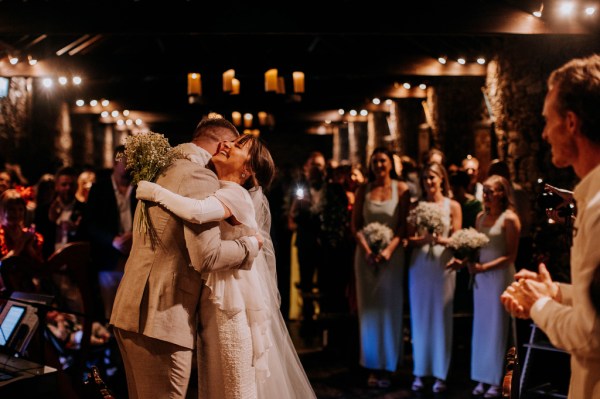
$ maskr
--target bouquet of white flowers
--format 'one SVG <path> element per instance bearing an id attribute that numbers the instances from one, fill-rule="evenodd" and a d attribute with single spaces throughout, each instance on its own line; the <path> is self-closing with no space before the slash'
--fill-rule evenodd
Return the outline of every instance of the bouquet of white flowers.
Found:
<path id="1" fill-rule="evenodd" d="M 464 260 L 466 259 L 473 262 L 478 261 L 478 255 L 481 248 L 489 243 L 489 238 L 484 234 L 471 227 L 461 229 L 453 233 L 449 240 L 448 245 L 454 252 L 454 257 L 458 259 Z"/>
<path id="2" fill-rule="evenodd" d="M 150 132 L 131 135 L 126 138 L 124 155 L 126 162 L 126 167 L 131 173 L 133 185 L 137 185 L 139 181 L 144 180 L 153 182 L 162 170 L 171 165 L 174 160 L 185 157 L 179 149 L 175 149 L 170 146 L 168 140 L 162 134 Z M 158 236 L 148 216 L 147 204 L 143 200 L 140 205 L 140 216 L 138 222 L 138 231 L 149 234 L 153 249 L 159 241 Z"/>
<path id="3" fill-rule="evenodd" d="M 371 222 L 362 229 L 362 232 L 372 252 L 376 254 L 380 253 L 389 244 L 393 237 L 394 233 L 391 228 L 386 225 L 382 224 L 378 222 Z"/>
<path id="4" fill-rule="evenodd" d="M 443 214 L 441 208 L 433 202 L 422 201 L 417 204 L 417 206 L 409 211 L 407 222 L 417 227 L 417 229 L 422 229 L 426 230 L 431 234 L 435 233 L 440 235 L 443 231 Z"/>

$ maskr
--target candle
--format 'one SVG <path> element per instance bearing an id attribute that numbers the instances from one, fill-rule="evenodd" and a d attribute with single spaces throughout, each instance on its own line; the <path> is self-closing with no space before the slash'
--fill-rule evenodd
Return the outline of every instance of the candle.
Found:
<path id="1" fill-rule="evenodd" d="M 234 78 L 232 80 L 232 89 L 230 94 L 232 95 L 236 95 L 240 94 L 240 82 L 238 79 Z"/>
<path id="2" fill-rule="evenodd" d="M 223 73 L 222 78 L 223 91 L 226 92 L 231 92 L 232 90 L 232 82 L 235 76 L 235 70 L 233 69 L 229 69 Z"/>
<path id="3" fill-rule="evenodd" d="M 233 112 L 232 113 L 232 121 L 235 126 L 241 126 L 242 122 L 242 116 L 240 112 L 235 111 Z"/>
<path id="4" fill-rule="evenodd" d="M 191 96 L 199 96 L 202 94 L 201 75 L 202 74 L 196 73 L 188 73 L 188 95 Z"/>
<path id="5" fill-rule="evenodd" d="M 273 91 L 277 92 L 277 80 L 278 82 L 277 76 L 278 72 L 277 69 L 271 69 L 265 72 L 265 91 L 268 92 Z"/>
<path id="6" fill-rule="evenodd" d="M 245 113 L 244 116 L 244 126 L 245 128 L 249 128 L 252 127 L 253 115 L 250 113 Z"/>
<path id="7" fill-rule="evenodd" d="M 267 123 L 267 119 L 268 115 L 266 112 L 262 111 L 261 111 L 259 112 L 258 113 L 258 117 L 259 125 L 261 126 L 265 126 Z"/>
<path id="8" fill-rule="evenodd" d="M 303 72 L 296 71 L 292 73 L 294 90 L 294 93 L 304 93 L 305 90 L 304 85 L 304 80 L 305 76 Z"/>

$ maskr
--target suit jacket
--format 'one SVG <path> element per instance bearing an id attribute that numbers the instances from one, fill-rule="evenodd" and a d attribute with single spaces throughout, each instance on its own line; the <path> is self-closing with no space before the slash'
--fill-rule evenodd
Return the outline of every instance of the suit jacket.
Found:
<path id="1" fill-rule="evenodd" d="M 118 268 L 120 262 L 125 262 L 126 256 L 112 246 L 112 242 L 115 236 L 119 235 L 120 217 L 117 201 L 111 179 L 112 170 L 101 171 L 97 175 L 97 180 L 92 187 L 89 194 L 82 225 L 87 233 L 91 244 L 92 258 L 95 266 L 97 270 L 114 270 Z M 132 218 L 134 214 L 137 202 L 134 188 L 131 192 L 130 199 Z"/>
<path id="2" fill-rule="evenodd" d="M 162 243 L 152 250 L 149 238 L 135 228 L 141 207 L 137 207 L 134 223 L 132 251 L 126 264 L 123 278 L 118 289 L 110 321 L 115 327 L 172 343 L 190 349 L 194 348 L 197 326 L 197 314 L 202 285 L 201 273 L 227 269 L 250 268 L 258 252 L 248 237 L 230 241 L 221 241 L 218 221 L 201 225 L 184 222 L 159 205 L 149 206 L 149 216 Z M 156 180 L 158 184 L 176 193 L 191 198 L 202 199 L 215 192 L 219 187 L 217 176 L 204 166 L 181 158 Z"/>

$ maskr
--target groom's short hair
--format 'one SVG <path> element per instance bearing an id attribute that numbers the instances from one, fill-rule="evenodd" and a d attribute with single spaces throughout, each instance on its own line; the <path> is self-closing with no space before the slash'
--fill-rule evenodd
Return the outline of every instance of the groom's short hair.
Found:
<path id="1" fill-rule="evenodd" d="M 234 125 L 224 118 L 204 118 L 199 123 L 194 131 L 192 140 L 207 140 L 212 141 L 235 140 L 239 135 L 239 133 Z"/>

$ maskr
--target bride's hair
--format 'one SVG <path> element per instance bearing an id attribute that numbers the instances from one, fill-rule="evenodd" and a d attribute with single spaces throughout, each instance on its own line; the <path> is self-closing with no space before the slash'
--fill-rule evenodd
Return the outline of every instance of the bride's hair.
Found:
<path id="1" fill-rule="evenodd" d="M 275 164 L 269 151 L 259 138 L 248 134 L 239 140 L 240 144 L 249 141 L 251 146 L 249 152 L 249 158 L 247 164 L 251 170 L 252 176 L 243 185 L 244 188 L 249 189 L 260 185 L 264 191 L 268 191 L 269 188 L 274 178 L 275 172 Z"/>

